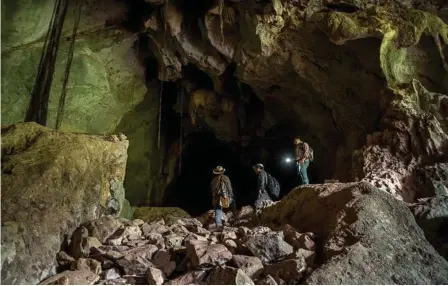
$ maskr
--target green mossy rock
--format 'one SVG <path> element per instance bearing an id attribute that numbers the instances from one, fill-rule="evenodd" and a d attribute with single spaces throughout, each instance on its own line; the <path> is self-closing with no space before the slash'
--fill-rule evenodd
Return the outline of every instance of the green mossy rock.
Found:
<path id="1" fill-rule="evenodd" d="M 106 214 L 118 215 L 124 198 L 123 184 L 127 157 L 128 141 L 117 137 L 109 138 L 98 136 L 61 132 L 33 123 L 20 123 L 2 129 L 2 153 L 1 164 L 2 174 L 1 178 L 2 190 L 1 194 L 2 242 L 2 284 L 36 284 L 55 272 L 56 266 L 56 256 L 66 236 L 70 236 L 77 226 Z"/>
<path id="2" fill-rule="evenodd" d="M 174 220 L 177 218 L 191 217 L 188 213 L 181 209 L 176 207 L 137 207 L 135 210 L 134 219 L 141 219 L 147 222 L 151 222 L 163 219 L 167 222 Z"/>

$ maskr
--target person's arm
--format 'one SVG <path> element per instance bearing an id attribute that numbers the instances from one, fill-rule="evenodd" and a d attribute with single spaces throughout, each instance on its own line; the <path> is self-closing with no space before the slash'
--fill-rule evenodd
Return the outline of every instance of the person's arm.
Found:
<path id="1" fill-rule="evenodd" d="M 232 188 L 230 179 L 227 176 L 225 182 L 226 182 L 227 192 L 229 197 L 233 197 L 233 190 Z"/>
<path id="2" fill-rule="evenodd" d="M 260 174 L 258 176 L 257 188 L 259 193 L 261 193 L 261 191 L 266 189 L 267 181 L 267 177 L 266 172 L 262 171 L 264 172 L 260 172 Z"/>

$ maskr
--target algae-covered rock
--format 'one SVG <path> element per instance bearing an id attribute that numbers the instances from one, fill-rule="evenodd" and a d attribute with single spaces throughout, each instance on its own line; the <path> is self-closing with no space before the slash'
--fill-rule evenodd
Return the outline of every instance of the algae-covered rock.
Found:
<path id="1" fill-rule="evenodd" d="M 84 3 L 80 26 L 77 35 L 67 88 L 67 93 L 61 131 L 84 132 L 96 134 L 112 133 L 123 115 L 132 109 L 143 99 L 146 89 L 143 78 L 143 69 L 139 64 L 134 47 L 138 37 L 117 29 L 106 28 L 106 23 L 125 13 L 123 5 L 117 2 L 111 4 L 105 0 L 97 0 Z M 8 125 L 23 121 L 28 107 L 40 59 L 44 40 L 52 13 L 53 6 L 52 1 L 3 1 L 6 3 L 2 10 L 2 30 L 2 70 L 7 72 L 2 74 L 2 123 Z M 60 46 L 55 65 L 55 70 L 48 107 L 47 126 L 55 127 L 59 100 L 63 84 L 70 41 L 65 40 L 70 37 L 73 26 L 73 14 L 70 6 L 65 23 Z"/>
<path id="2" fill-rule="evenodd" d="M 56 255 L 65 236 L 70 236 L 77 226 L 106 214 L 119 214 L 121 206 L 111 202 L 124 201 L 124 192 L 116 192 L 116 184 L 121 185 L 124 179 L 128 144 L 126 140 L 111 140 L 98 136 L 85 135 L 60 132 L 32 123 L 22 123 L 2 128 L 2 192 L 1 196 L 2 236 L 2 284 L 35 284 L 54 273 L 56 264 Z"/>
<path id="3" fill-rule="evenodd" d="M 120 217 L 125 218 L 130 220 L 134 218 L 134 214 L 135 210 L 131 205 L 127 199 L 124 199 L 120 213 Z"/>
<path id="4" fill-rule="evenodd" d="M 141 219 L 147 222 L 151 222 L 163 219 L 166 221 L 177 220 L 175 219 L 180 218 L 191 217 L 188 213 L 181 209 L 176 207 L 135 207 L 134 219 Z"/>

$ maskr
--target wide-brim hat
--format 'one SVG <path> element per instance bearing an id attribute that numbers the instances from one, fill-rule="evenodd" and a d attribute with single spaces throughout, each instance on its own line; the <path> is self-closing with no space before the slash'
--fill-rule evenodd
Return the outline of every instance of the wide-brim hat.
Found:
<path id="1" fill-rule="evenodd" d="M 227 170 L 221 166 L 217 166 L 213 171 L 213 174 L 221 174 L 225 172 Z"/>
<path id="2" fill-rule="evenodd" d="M 255 165 L 254 164 L 253 169 L 255 169 L 255 170 L 259 168 L 264 170 L 264 165 L 260 163 L 259 163 Z"/>

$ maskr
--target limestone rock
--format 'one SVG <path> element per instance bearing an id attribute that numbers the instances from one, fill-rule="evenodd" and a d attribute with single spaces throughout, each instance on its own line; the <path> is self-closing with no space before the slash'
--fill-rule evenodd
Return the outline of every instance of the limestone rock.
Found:
<path id="1" fill-rule="evenodd" d="M 108 142 L 97 136 L 59 132 L 33 123 L 21 123 L 2 129 L 2 207 L 1 211 L 2 223 L 2 284 L 35 284 L 54 273 L 55 259 L 65 235 L 69 236 L 81 224 L 99 217 L 101 213 L 108 212 L 108 202 L 112 196 L 109 182 L 116 180 L 123 182 L 127 155 L 128 142 Z"/>
<path id="2" fill-rule="evenodd" d="M 314 251 L 315 249 L 315 244 L 313 240 L 308 236 L 310 235 L 305 234 L 301 234 L 299 240 L 301 247 L 307 250 Z"/>
<path id="3" fill-rule="evenodd" d="M 186 285 L 197 284 L 201 284 L 207 273 L 206 271 L 202 270 L 198 270 L 196 271 L 192 271 L 182 275 L 174 279 L 169 281 L 169 284 L 174 285 Z"/>
<path id="4" fill-rule="evenodd" d="M 147 280 L 149 285 L 162 285 L 164 281 L 163 275 L 162 271 L 158 269 L 150 266 L 147 272 Z"/>
<path id="5" fill-rule="evenodd" d="M 189 257 L 192 263 L 195 267 L 206 265 L 213 265 L 222 264 L 228 261 L 232 258 L 232 254 L 224 245 L 220 244 L 213 244 L 211 245 L 207 242 L 196 240 L 192 240 L 187 243 L 187 257 Z"/>
<path id="6" fill-rule="evenodd" d="M 209 275 L 206 282 L 210 285 L 215 285 L 219 284 L 226 285 L 254 285 L 253 281 L 240 269 L 235 268 L 227 266 L 218 266 L 213 269 Z"/>
<path id="7" fill-rule="evenodd" d="M 123 272 L 127 275 L 145 276 L 149 267 L 153 267 L 153 265 L 150 261 L 153 255 L 159 249 L 153 245 L 146 245 L 144 246 L 124 251 L 123 254 L 124 256 L 115 260 L 116 263 Z"/>
<path id="8" fill-rule="evenodd" d="M 64 251 L 61 251 L 57 253 L 57 257 L 56 258 L 59 264 L 59 265 L 64 266 L 69 265 L 73 262 L 75 262 L 75 259 L 69 255 Z"/>
<path id="9" fill-rule="evenodd" d="M 288 223 L 302 232 L 309 231 L 313 232 L 323 243 L 323 256 L 326 262 L 306 278 L 306 283 L 315 284 L 337 283 L 344 284 L 385 284 L 398 283 L 407 284 L 430 283 L 447 283 L 448 262 L 441 257 L 428 242 L 425 238 L 423 232 L 417 224 L 412 214 L 405 205 L 388 194 L 366 183 L 351 183 L 347 184 L 330 184 L 305 187 L 291 191 L 279 204 L 263 210 L 259 220 L 263 223 Z"/>
<path id="10" fill-rule="evenodd" d="M 304 244 L 300 242 L 301 234 L 299 233 L 292 227 L 288 224 L 286 224 L 283 229 L 283 234 L 287 243 L 293 246 L 296 250 L 300 248 L 301 244 L 302 245 Z M 305 240 L 305 238 L 302 239 Z"/>
<path id="11" fill-rule="evenodd" d="M 72 271 L 79 270 L 89 270 L 94 273 L 96 274 L 100 274 L 101 270 L 101 263 L 98 261 L 93 259 L 79 258 L 77 261 L 71 264 L 71 269 Z"/>
<path id="12" fill-rule="evenodd" d="M 164 249 L 165 247 L 165 242 L 162 234 L 158 233 L 150 233 L 146 235 L 146 238 L 150 244 L 156 245 L 159 249 Z"/>
<path id="13" fill-rule="evenodd" d="M 268 275 L 265 276 L 258 280 L 257 281 L 256 285 L 278 285 L 274 278 L 272 276 Z"/>
<path id="14" fill-rule="evenodd" d="M 107 280 L 112 280 L 117 279 L 121 277 L 118 269 L 114 268 L 113 268 L 106 270 L 101 273 L 101 278 Z"/>
<path id="15" fill-rule="evenodd" d="M 315 252 L 301 248 L 300 248 L 289 256 L 289 258 L 294 259 L 303 259 L 309 266 L 313 266 L 315 257 Z"/>
<path id="16" fill-rule="evenodd" d="M 168 227 L 165 226 L 165 225 L 157 223 L 147 224 L 149 223 L 144 223 L 141 228 L 142 228 L 143 235 L 148 236 L 152 233 L 163 234 L 169 231 Z"/>
<path id="17" fill-rule="evenodd" d="M 303 276 L 307 269 L 307 266 L 304 259 L 292 259 L 286 260 L 273 264 L 265 266 L 265 273 L 271 276 L 275 279 L 277 283 L 284 281 L 288 284 L 294 285 L 299 283 L 299 281 Z"/>
<path id="18" fill-rule="evenodd" d="M 267 234 L 260 234 L 250 235 L 246 236 L 245 243 L 247 247 L 252 253 L 255 257 L 256 256 L 261 259 L 262 262 L 265 263 L 277 260 L 285 257 L 293 252 L 293 247 L 284 241 L 282 233 L 269 233 Z"/>
<path id="19" fill-rule="evenodd" d="M 415 204 L 411 205 L 411 209 L 414 214 L 417 223 L 423 230 L 427 239 L 444 258 L 448 260 L 448 246 L 447 242 L 448 234 L 448 196 L 439 196 L 441 197 L 432 198 L 423 200 Z"/>
<path id="20" fill-rule="evenodd" d="M 184 239 L 184 236 L 179 235 L 174 233 L 170 234 L 165 236 L 165 244 L 167 248 L 170 248 L 181 247 Z"/>
<path id="21" fill-rule="evenodd" d="M 91 236 L 97 238 L 101 243 L 105 243 L 107 239 L 115 233 L 122 225 L 121 221 L 117 218 L 110 216 L 106 216 L 95 220 L 94 220 L 85 225 L 89 232 L 89 236 Z"/>
<path id="22" fill-rule="evenodd" d="M 100 277 L 98 275 L 87 270 L 81 270 L 71 271 L 67 270 L 63 272 L 53 276 L 45 280 L 40 283 L 42 285 L 63 284 L 59 282 L 66 281 L 64 285 L 92 285 L 99 280 Z"/>
<path id="23" fill-rule="evenodd" d="M 263 271 L 263 265 L 260 259 L 256 257 L 247 256 L 241 255 L 233 255 L 232 259 L 232 263 L 239 269 L 240 269 L 246 273 L 251 279 L 256 279 L 260 276 Z"/>

